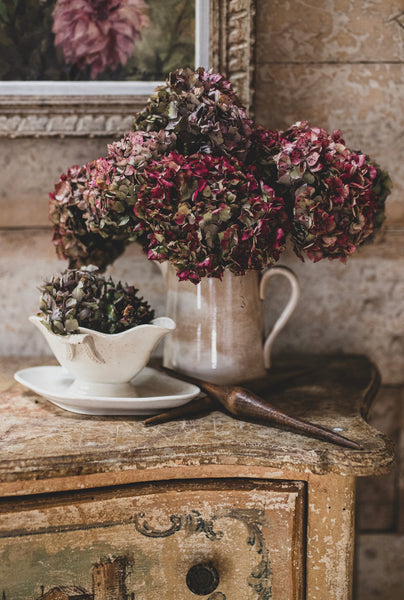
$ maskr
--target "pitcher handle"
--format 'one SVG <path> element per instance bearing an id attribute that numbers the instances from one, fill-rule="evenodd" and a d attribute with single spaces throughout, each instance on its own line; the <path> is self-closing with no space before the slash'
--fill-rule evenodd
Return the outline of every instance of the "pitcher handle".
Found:
<path id="1" fill-rule="evenodd" d="M 300 288 L 298 280 L 295 274 L 287 267 L 276 266 L 270 268 L 262 274 L 259 291 L 261 300 L 264 300 L 265 294 L 266 286 L 270 278 L 276 275 L 281 275 L 287 278 L 291 285 L 291 294 L 288 302 L 267 337 L 264 343 L 263 350 L 264 365 L 266 369 L 270 368 L 271 360 L 271 352 L 272 346 L 277 336 L 286 324 L 290 317 L 296 307 L 300 294 Z"/>

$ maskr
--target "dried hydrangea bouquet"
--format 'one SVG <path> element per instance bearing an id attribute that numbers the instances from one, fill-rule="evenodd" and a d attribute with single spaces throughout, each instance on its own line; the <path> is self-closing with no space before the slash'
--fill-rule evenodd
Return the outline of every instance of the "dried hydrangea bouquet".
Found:
<path id="1" fill-rule="evenodd" d="M 108 155 L 80 167 L 72 167 L 60 179 L 51 195 L 50 216 L 54 226 L 53 240 L 58 253 L 74 267 L 92 263 L 103 269 L 120 255 L 129 243 L 139 242 L 150 260 L 169 266 L 166 277 L 170 290 L 168 301 L 169 314 L 177 320 L 177 337 L 171 335 L 165 361 L 170 366 L 221 382 L 256 376 L 264 371 L 261 343 L 262 323 L 258 289 L 260 274 L 277 262 L 289 237 L 298 257 L 318 261 L 324 258 L 346 260 L 362 242 L 370 239 L 383 222 L 385 201 L 390 189 L 390 178 L 364 154 L 347 149 L 340 131 L 331 133 L 300 121 L 281 133 L 254 125 L 231 86 L 221 75 L 204 70 L 180 69 L 170 75 L 165 85 L 157 88 L 143 111 L 136 116 L 133 129 L 120 140 L 108 146 Z M 297 300 L 295 292 L 276 330 L 283 325 Z M 248 298 L 241 314 L 234 306 L 240 306 L 240 297 Z M 292 275 L 287 275 L 294 287 L 296 283 Z M 264 365 L 269 366 L 268 351 Z"/>

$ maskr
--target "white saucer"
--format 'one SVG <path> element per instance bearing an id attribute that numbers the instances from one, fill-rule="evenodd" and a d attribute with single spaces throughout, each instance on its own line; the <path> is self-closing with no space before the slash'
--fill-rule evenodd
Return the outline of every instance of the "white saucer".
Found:
<path id="1" fill-rule="evenodd" d="M 134 397 L 85 396 L 73 392 L 70 388 L 74 380 L 61 366 L 41 366 L 20 370 L 14 374 L 15 379 L 21 384 L 45 398 L 60 408 L 76 413 L 90 415 L 140 415 L 151 414 L 184 404 L 196 396 L 201 391 L 197 386 L 180 380 L 148 367 L 144 368 L 130 383 L 135 386 Z"/>

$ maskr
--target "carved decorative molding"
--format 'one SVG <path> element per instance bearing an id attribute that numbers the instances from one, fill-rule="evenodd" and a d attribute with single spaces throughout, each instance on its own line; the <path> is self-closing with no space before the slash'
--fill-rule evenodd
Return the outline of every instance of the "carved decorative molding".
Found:
<path id="1" fill-rule="evenodd" d="M 254 98 L 255 47 L 255 0 L 211 0 L 210 5 L 210 64 L 214 71 L 220 72 L 230 80 L 251 115 Z"/>
<path id="2" fill-rule="evenodd" d="M 6 97 L 2 96 L 0 100 L 0 136 L 9 138 L 22 137 L 83 136 L 112 136 L 120 134 L 131 128 L 135 113 L 143 108 L 148 96 L 121 96 L 117 97 L 99 96 L 76 96 L 50 97 L 24 96 Z"/>
<path id="3" fill-rule="evenodd" d="M 131 127 L 135 113 L 142 109 L 147 99 L 145 95 L 120 95 L 116 96 L 98 95 L 85 96 L 71 95 L 58 96 L 18 95 L 1 95 L 0 100 L 0 137 L 13 138 L 17 137 L 88 136 L 92 137 L 120 135 Z M 255 30 L 255 0 L 210 0 L 210 63 L 213 69 L 220 72 L 232 81 L 243 102 L 250 111 L 253 105 Z"/>

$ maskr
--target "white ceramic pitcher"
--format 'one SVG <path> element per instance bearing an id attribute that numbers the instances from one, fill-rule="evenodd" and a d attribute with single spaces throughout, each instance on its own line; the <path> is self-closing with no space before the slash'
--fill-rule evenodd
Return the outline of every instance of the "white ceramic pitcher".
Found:
<path id="1" fill-rule="evenodd" d="M 274 340 L 286 323 L 296 306 L 299 296 L 299 286 L 297 278 L 292 271 L 284 267 L 272 267 L 261 274 L 252 270 L 239 277 L 226 270 L 222 280 L 215 278 L 204 278 L 196 285 L 189 281 L 179 281 L 173 266 L 167 262 L 161 264 L 166 283 L 167 297 L 166 314 L 176 322 L 177 328 L 164 342 L 163 366 L 216 383 L 233 383 L 263 376 L 270 365 L 271 350 Z M 291 285 L 291 294 L 287 303 L 269 334 L 264 337 L 264 321 L 262 304 L 269 280 L 278 275 L 286 277 Z"/>

